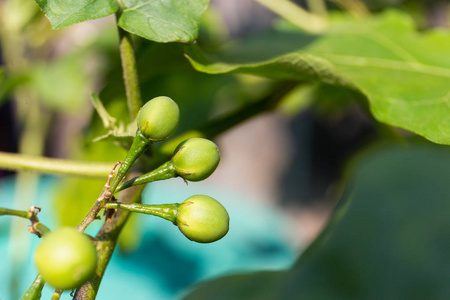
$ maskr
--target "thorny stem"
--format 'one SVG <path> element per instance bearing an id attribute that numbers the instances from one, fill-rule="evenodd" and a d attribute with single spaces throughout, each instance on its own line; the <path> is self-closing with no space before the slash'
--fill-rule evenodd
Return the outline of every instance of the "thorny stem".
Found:
<path id="1" fill-rule="evenodd" d="M 0 207 L 0 215 L 9 215 L 16 216 L 29 219 L 32 223 L 29 227 L 29 231 L 34 234 L 35 234 L 39 237 L 41 237 L 45 234 L 50 231 L 44 224 L 40 222 L 37 216 L 38 212 L 39 213 L 41 209 L 42 208 L 33 206 L 27 211 L 23 211 L 11 209 L 4 208 Z"/>
<path id="2" fill-rule="evenodd" d="M 74 298 L 75 300 L 86 299 L 95 299 L 99 286 L 106 268 L 116 245 L 120 233 L 130 214 L 128 211 L 120 210 L 113 215 L 112 222 L 105 222 L 96 237 L 94 242 L 98 253 L 98 263 L 96 272 L 92 279 L 90 280 L 77 290 Z M 142 184 L 141 186 L 133 187 L 124 191 L 121 195 L 121 199 L 123 203 L 135 203 L 140 201 L 144 187 Z"/>
<path id="3" fill-rule="evenodd" d="M 137 116 L 142 103 L 137 72 L 136 62 L 131 34 L 125 31 L 117 25 L 119 36 L 119 49 L 123 71 L 123 75 L 127 101 L 131 120 L 133 121 Z M 77 230 L 84 231 L 89 224 L 96 219 L 98 214 L 107 200 L 111 198 L 116 188 L 131 167 L 131 166 L 140 154 L 145 150 L 149 143 L 144 141 L 141 137 L 139 130 L 136 134 L 139 139 L 135 139 L 129 153 L 131 152 L 135 153 L 131 157 L 127 157 L 119 169 L 118 173 L 109 187 L 109 178 L 107 183 L 100 196 L 91 208 L 87 215 L 77 227 Z M 116 16 L 117 21 L 118 21 L 122 12 L 122 3 L 119 2 L 120 6 Z"/>
<path id="4" fill-rule="evenodd" d="M 78 231 L 82 232 L 86 229 L 88 225 L 94 221 L 97 217 L 98 214 L 103 207 L 104 203 L 109 199 L 111 198 L 112 194 L 110 190 L 110 183 L 111 179 L 113 176 L 114 171 L 117 166 L 123 162 L 117 162 L 114 166 L 109 175 L 106 183 L 101 194 L 90 210 L 86 216 L 76 228 Z"/>
<path id="5" fill-rule="evenodd" d="M 139 111 L 142 104 L 137 71 L 135 55 L 134 51 L 132 38 L 131 34 L 121 28 L 117 25 L 119 36 L 119 48 L 122 65 L 124 82 L 125 86 L 128 107 L 130 115 L 130 120 L 133 121 L 137 116 Z M 118 21 L 122 12 L 122 8 L 120 8 L 116 14 L 117 21 Z"/>

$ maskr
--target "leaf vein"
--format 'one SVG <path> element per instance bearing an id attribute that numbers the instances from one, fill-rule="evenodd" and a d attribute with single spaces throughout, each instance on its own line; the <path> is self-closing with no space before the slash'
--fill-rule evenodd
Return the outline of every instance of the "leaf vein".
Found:
<path id="1" fill-rule="evenodd" d="M 137 14 L 138 13 L 141 14 L 151 19 L 153 19 L 161 22 L 166 23 L 176 28 L 181 29 L 179 30 L 183 32 L 188 36 L 190 36 L 189 32 L 175 23 L 167 21 L 168 20 L 161 19 L 147 13 L 140 10 L 135 10 Z M 151 31 L 155 32 L 154 30 Z"/>
<path id="2" fill-rule="evenodd" d="M 398 61 L 389 59 L 375 58 L 371 57 L 369 58 L 354 56 L 342 55 L 330 54 L 326 54 L 327 57 L 331 58 L 331 61 L 337 64 L 352 66 L 355 66 L 362 67 L 360 66 L 379 68 L 395 70 L 400 71 L 406 71 L 420 73 L 437 76 L 450 78 L 450 70 L 445 68 L 422 64 L 423 63 L 410 62 Z"/>
<path id="3" fill-rule="evenodd" d="M 154 2 L 156 2 L 159 0 L 149 0 L 149 1 L 139 4 L 134 7 L 131 7 L 124 10 L 124 12 L 134 10 L 136 10 L 146 5 L 150 4 Z"/>
<path id="4" fill-rule="evenodd" d="M 56 23 L 56 27 L 57 27 L 63 23 L 68 19 L 73 16 L 73 15 L 77 13 L 91 4 L 97 0 L 92 0 L 90 1 L 83 6 L 81 7 L 77 10 L 68 15 L 67 16 L 67 17 L 62 20 L 62 21 L 57 24 Z"/>

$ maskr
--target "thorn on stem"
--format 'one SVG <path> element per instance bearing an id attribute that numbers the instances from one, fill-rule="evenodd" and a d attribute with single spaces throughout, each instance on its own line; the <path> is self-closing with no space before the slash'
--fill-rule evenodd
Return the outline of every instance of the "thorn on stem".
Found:
<path id="1" fill-rule="evenodd" d="M 37 215 L 40 211 L 41 213 L 42 208 L 37 206 L 31 206 L 29 209 L 29 211 Z"/>

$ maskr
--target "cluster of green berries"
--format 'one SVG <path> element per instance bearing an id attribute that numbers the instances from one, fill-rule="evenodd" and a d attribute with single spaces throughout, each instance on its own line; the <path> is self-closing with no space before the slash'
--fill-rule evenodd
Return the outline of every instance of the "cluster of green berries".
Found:
<path id="1" fill-rule="evenodd" d="M 137 119 L 138 129 L 132 146 L 111 184 L 111 193 L 117 192 L 131 186 L 179 176 L 190 181 L 200 181 L 209 177 L 216 169 L 220 160 L 220 153 L 216 144 L 209 140 L 202 138 L 191 138 L 180 143 L 174 151 L 171 159 L 160 167 L 148 173 L 121 184 L 123 178 L 136 160 L 147 148 L 151 143 L 164 141 L 174 134 L 178 126 L 180 113 L 178 106 L 172 99 L 162 96 L 148 101 L 142 108 Z M 77 288 L 94 276 L 97 265 L 97 254 L 95 246 L 88 236 L 72 228 L 64 227 L 45 234 L 35 253 L 35 263 L 44 280 L 55 288 L 64 290 Z M 200 243 L 209 243 L 219 240 L 227 234 L 229 227 L 229 216 L 225 208 L 214 198 L 204 195 L 195 195 L 176 205 L 176 210 L 167 219 L 171 220 L 188 239 Z"/>

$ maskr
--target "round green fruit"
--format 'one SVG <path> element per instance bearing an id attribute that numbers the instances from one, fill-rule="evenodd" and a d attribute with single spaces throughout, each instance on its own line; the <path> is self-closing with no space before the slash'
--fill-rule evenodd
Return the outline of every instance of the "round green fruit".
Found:
<path id="1" fill-rule="evenodd" d="M 216 144 L 209 140 L 201 138 L 191 138 L 179 144 L 175 150 L 172 158 L 172 162 L 177 174 L 187 180 L 194 181 L 200 181 L 205 179 L 213 173 L 217 167 L 220 161 L 220 153 Z"/>
<path id="2" fill-rule="evenodd" d="M 226 235 L 229 229 L 229 216 L 225 208 L 218 201 L 211 197 L 204 195 L 195 195 L 185 200 L 179 207 L 176 219 L 176 224 L 181 232 L 190 240 L 201 243 L 208 243 L 216 241 L 220 239 Z"/>
<path id="3" fill-rule="evenodd" d="M 166 139 L 173 135 L 177 128 L 179 123 L 179 106 L 170 98 L 165 96 L 161 96 L 152 99 L 145 104 L 140 111 L 138 118 L 138 127 L 144 137 L 154 142 L 161 141 Z"/>
<path id="4" fill-rule="evenodd" d="M 45 234 L 43 240 L 36 249 L 35 256 L 35 262 L 39 272 L 47 283 L 57 289 L 68 290 L 76 288 L 80 286 L 90 278 L 94 274 L 97 264 L 97 253 L 94 245 L 88 236 L 70 227 L 63 227 Z"/>

